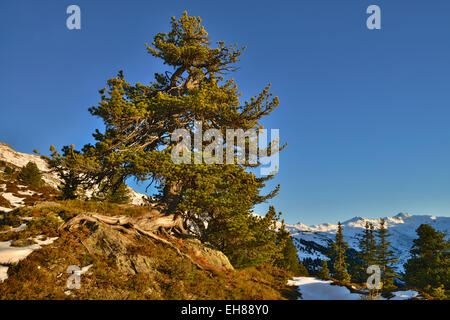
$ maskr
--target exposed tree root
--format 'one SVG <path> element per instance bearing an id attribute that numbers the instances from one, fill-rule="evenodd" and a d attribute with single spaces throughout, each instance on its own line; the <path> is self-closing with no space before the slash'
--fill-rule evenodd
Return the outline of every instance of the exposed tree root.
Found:
<path id="1" fill-rule="evenodd" d="M 112 217 L 91 213 L 83 213 L 76 216 L 59 227 L 59 231 L 64 230 L 70 231 L 73 227 L 81 225 L 87 222 L 98 223 L 105 224 L 114 229 L 130 235 L 141 235 L 149 237 L 170 247 L 176 251 L 181 256 L 187 259 L 197 267 L 202 270 L 206 269 L 196 262 L 188 255 L 182 252 L 172 243 L 158 236 L 155 232 L 175 229 L 181 231 L 181 233 L 186 234 L 181 217 L 176 218 L 172 215 L 162 216 L 158 211 L 154 211 L 147 214 L 142 215 L 138 217 L 126 217 L 122 216 L 116 217 Z"/>

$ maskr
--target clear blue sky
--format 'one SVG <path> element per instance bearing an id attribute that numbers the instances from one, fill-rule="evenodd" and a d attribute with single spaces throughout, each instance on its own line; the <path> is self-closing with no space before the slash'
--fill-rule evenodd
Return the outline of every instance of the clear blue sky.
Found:
<path id="1" fill-rule="evenodd" d="M 274 182 L 282 185 L 280 195 L 272 202 L 290 224 L 300 221 L 309 224 L 344 220 L 357 215 L 369 217 L 392 215 L 402 211 L 417 214 L 450 215 L 450 21 L 450 0 L 411 0 L 381 1 L 377 0 L 217 1 L 127 1 L 82 0 L 0 1 L 0 139 L 23 153 L 36 149 L 46 154 L 50 144 L 60 147 L 73 143 L 78 147 L 90 141 L 94 128 L 101 128 L 101 122 L 90 115 L 86 109 L 99 101 L 98 90 L 121 69 L 129 82 L 150 82 L 155 72 L 165 70 L 160 62 L 147 54 L 144 46 L 157 32 L 168 31 L 170 16 L 180 16 L 183 10 L 201 17 L 213 41 L 221 40 L 248 46 L 239 64 L 240 70 L 234 76 L 245 97 L 256 94 L 270 81 L 281 102 L 279 109 L 264 123 L 267 128 L 279 128 L 281 139 L 290 143 L 280 156 L 280 171 Z M 382 8 L 382 30 L 372 32 L 366 28 L 366 8 L 373 3 Z M 66 8 L 71 4 L 80 5 L 82 13 L 82 30 L 72 32 L 66 28 Z"/>

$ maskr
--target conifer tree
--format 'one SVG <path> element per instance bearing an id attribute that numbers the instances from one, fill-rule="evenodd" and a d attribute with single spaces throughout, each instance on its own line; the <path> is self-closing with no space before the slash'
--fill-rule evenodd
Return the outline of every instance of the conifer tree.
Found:
<path id="1" fill-rule="evenodd" d="M 438 298 L 446 298 L 450 297 L 450 242 L 445 239 L 445 234 L 436 230 L 431 226 L 427 224 L 421 224 L 416 231 L 419 238 L 414 240 L 414 243 L 410 251 L 411 257 L 405 265 L 405 278 L 406 284 L 410 287 L 424 290 Z"/>
<path id="2" fill-rule="evenodd" d="M 360 284 L 366 281 L 368 276 L 366 272 L 367 268 L 371 265 L 376 264 L 376 256 L 377 244 L 375 238 L 374 231 L 374 227 L 372 223 L 366 222 L 365 227 L 363 233 L 359 237 L 359 246 L 358 259 L 360 264 L 356 267 L 357 271 L 356 279 Z"/>
<path id="3" fill-rule="evenodd" d="M 305 276 L 309 274 L 306 268 L 299 260 L 297 253 L 297 248 L 296 248 L 288 230 L 287 231 L 283 220 L 280 228 L 277 233 L 277 245 L 280 249 L 282 255 L 275 261 L 275 265 L 285 270 L 292 272 L 295 276 L 301 276 L 299 275 Z"/>
<path id="4" fill-rule="evenodd" d="M 28 162 L 20 171 L 17 178 L 18 180 L 26 185 L 34 187 L 39 187 L 43 185 L 44 181 L 42 180 L 42 176 L 37 166 L 34 162 Z"/>
<path id="5" fill-rule="evenodd" d="M 105 200 L 112 203 L 121 204 L 128 204 L 130 201 L 130 192 L 127 185 L 122 181 L 115 187 L 111 187 L 113 188 L 108 189 Z"/>
<path id="6" fill-rule="evenodd" d="M 350 276 L 347 270 L 348 268 L 348 264 L 346 261 L 346 257 L 345 253 L 349 247 L 347 242 L 344 241 L 342 224 L 339 221 L 337 232 L 335 237 L 335 241 L 331 245 L 331 255 L 330 257 L 333 262 L 333 268 L 332 273 L 334 278 L 341 281 L 346 282 L 350 282 Z"/>
<path id="7" fill-rule="evenodd" d="M 322 259 L 322 263 L 317 275 L 318 275 L 319 278 L 326 279 L 330 276 L 330 272 L 328 267 L 328 263 L 326 259 Z"/>
<path id="8" fill-rule="evenodd" d="M 211 223 L 205 231 L 205 238 L 216 247 L 225 253 L 234 267 L 241 268 L 250 267 L 262 264 L 269 264 L 273 265 L 276 261 L 282 258 L 282 253 L 283 245 L 277 245 L 277 229 L 276 224 L 279 219 L 280 214 L 276 212 L 274 207 L 270 206 L 268 211 L 264 217 L 246 214 L 246 212 L 237 213 L 231 217 L 226 217 L 212 220 Z"/>
<path id="9" fill-rule="evenodd" d="M 396 287 L 394 281 L 398 276 L 394 269 L 394 265 L 398 262 L 398 258 L 394 256 L 394 252 L 390 248 L 391 242 L 388 240 L 391 235 L 389 233 L 386 226 L 386 222 L 384 219 L 380 219 L 380 226 L 376 231 L 376 235 L 378 242 L 376 250 L 376 262 L 379 266 L 381 271 L 381 279 L 382 287 L 383 291 L 393 291 Z"/>
<path id="10" fill-rule="evenodd" d="M 71 200 L 76 199 L 79 197 L 78 190 L 80 184 L 79 179 L 77 176 L 77 174 L 72 171 L 68 171 L 63 173 L 62 173 L 58 176 L 61 178 L 62 182 L 60 188 L 59 188 L 61 192 L 61 199 L 64 200 Z"/>
<path id="11" fill-rule="evenodd" d="M 63 148 L 62 153 L 53 150 L 49 164 L 60 172 L 70 171 L 83 178 L 82 187 L 88 188 L 117 176 L 123 182 L 130 178 L 155 186 L 157 191 L 156 197 L 161 215 L 169 217 L 177 224 L 181 220 L 199 237 L 228 252 L 234 249 L 241 252 L 230 259 L 236 261 L 262 261 L 271 260 L 262 257 L 273 256 L 270 249 L 266 254 L 260 249 L 251 252 L 250 248 L 272 247 L 267 240 L 270 236 L 260 230 L 271 223 L 266 220 L 255 220 L 251 215 L 254 206 L 274 197 L 278 192 L 279 186 L 267 194 L 260 194 L 266 182 L 273 178 L 273 174 L 258 178 L 251 170 L 262 164 L 259 158 L 256 163 L 249 161 L 250 151 L 247 147 L 239 151 L 246 156 L 242 163 L 226 164 L 225 158 L 221 163 L 208 163 L 203 161 L 199 164 L 173 163 L 172 152 L 179 142 L 172 139 L 175 130 L 188 130 L 193 142 L 195 135 L 210 129 L 218 129 L 224 138 L 228 129 L 248 131 L 262 129 L 260 121 L 271 113 L 279 104 L 278 98 L 272 95 L 269 85 L 248 101 L 240 101 L 240 93 L 233 79 L 226 79 L 225 75 L 237 70 L 235 64 L 245 48 L 241 50 L 235 45 L 230 46 L 221 41 L 212 45 L 199 17 L 190 17 L 185 11 L 179 20 L 172 16 L 171 31 L 157 34 L 147 49 L 152 56 L 160 59 L 170 69 L 163 73 L 157 73 L 149 85 L 140 83 L 132 84 L 126 81 L 122 71 L 115 77 L 109 80 L 106 87 L 100 91 L 101 99 L 98 105 L 89 109 L 92 115 L 103 120 L 105 127 L 103 131 L 97 129 L 93 135 L 96 140 L 95 144 L 87 144 L 80 150 L 75 150 L 73 146 Z M 187 145 L 184 151 L 191 160 L 202 156 L 210 145 L 210 141 L 203 141 L 198 145 Z M 284 148 L 275 139 L 264 150 L 269 157 Z M 195 128 L 199 122 L 202 129 Z M 154 219 L 147 223 L 162 220 Z M 221 152 L 224 158 L 227 152 Z"/>
<path id="12" fill-rule="evenodd" d="M 101 201 L 105 201 L 113 203 L 122 204 L 126 204 L 130 202 L 131 195 L 127 185 L 119 178 L 113 178 L 108 180 L 101 184 L 99 188 L 100 190 L 93 195 L 92 200 Z"/>

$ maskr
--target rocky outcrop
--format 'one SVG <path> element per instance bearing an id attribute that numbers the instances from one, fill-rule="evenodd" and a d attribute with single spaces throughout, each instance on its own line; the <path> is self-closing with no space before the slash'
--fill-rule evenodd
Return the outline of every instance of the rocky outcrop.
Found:
<path id="1" fill-rule="evenodd" d="M 107 225 L 101 224 L 96 224 L 90 228 L 95 230 L 83 243 L 90 254 L 102 255 L 114 259 L 119 269 L 124 272 L 131 275 L 142 273 L 155 273 L 159 257 L 153 257 L 143 254 L 130 253 L 128 249 L 139 244 L 139 240 L 129 236 Z M 184 239 L 182 242 L 192 260 L 206 262 L 207 265 L 222 270 L 233 270 L 233 267 L 226 256 L 222 252 L 207 245 L 202 244 L 198 239 Z"/>
<path id="2" fill-rule="evenodd" d="M 234 269 L 229 260 L 224 253 L 207 244 L 203 244 L 200 240 L 196 239 L 185 239 L 184 242 L 192 251 L 196 256 L 201 257 L 208 261 L 211 265 L 219 269 L 232 270 Z"/>
<path id="3" fill-rule="evenodd" d="M 155 259 L 144 255 L 134 254 L 128 254 L 128 248 L 136 244 L 135 242 L 120 232 L 109 227 L 100 224 L 95 227 L 96 229 L 84 244 L 87 250 L 92 254 L 104 255 L 115 260 L 119 269 L 128 274 L 147 273 L 154 272 Z"/>

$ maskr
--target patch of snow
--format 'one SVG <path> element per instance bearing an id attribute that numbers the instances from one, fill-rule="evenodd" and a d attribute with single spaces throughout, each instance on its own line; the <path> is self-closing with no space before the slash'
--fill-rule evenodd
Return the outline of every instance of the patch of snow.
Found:
<path id="1" fill-rule="evenodd" d="M 34 251 L 40 249 L 42 245 L 47 245 L 53 243 L 58 237 L 48 238 L 45 240 L 40 240 L 37 238 L 33 240 L 37 243 L 32 245 L 23 247 L 11 247 L 12 241 L 0 242 L 0 264 L 16 263 L 26 258 L 30 254 Z"/>
<path id="2" fill-rule="evenodd" d="M 12 211 L 13 209 L 8 208 L 0 207 L 0 212 L 7 212 L 5 213 Z"/>
<path id="3" fill-rule="evenodd" d="M 43 237 L 41 236 L 38 237 L 33 240 L 38 243 L 37 244 L 41 246 L 43 245 L 47 245 L 51 244 L 59 238 L 57 237 L 49 237 L 44 240 L 39 240 Z"/>
<path id="4" fill-rule="evenodd" d="M 28 191 L 18 191 L 19 194 L 23 195 L 27 195 L 31 196 L 35 194 L 35 192 L 30 190 L 26 190 Z"/>
<path id="5" fill-rule="evenodd" d="M 12 247 L 10 246 L 12 242 L 13 241 L 7 241 L 5 242 L 0 242 L 0 264 L 3 264 L 16 263 L 24 259 L 30 254 L 33 252 L 34 248 L 36 248 L 36 245 L 27 246 L 23 247 Z"/>
<path id="6" fill-rule="evenodd" d="M 322 280 L 311 277 L 296 277 L 288 281 L 288 285 L 293 286 L 297 286 L 302 296 L 298 300 L 361 300 L 361 294 L 351 293 L 350 290 L 345 287 L 336 285 L 332 285 L 332 281 Z"/>
<path id="7" fill-rule="evenodd" d="M 34 251 L 40 249 L 43 245 L 47 245 L 53 243 L 59 237 L 50 237 L 45 240 L 39 240 L 43 236 L 39 236 L 33 240 L 38 243 L 29 246 L 23 247 L 11 247 L 12 241 L 0 242 L 0 278 L 0 282 L 3 282 L 7 277 L 7 273 L 8 267 L 1 264 L 5 264 L 16 263 L 26 258 L 30 254 Z"/>
<path id="8" fill-rule="evenodd" d="M 389 299 L 390 300 L 406 300 L 417 297 L 420 294 L 416 291 L 412 290 L 409 290 L 405 291 L 399 291 L 393 292 L 394 296 L 393 298 Z"/>
<path id="9" fill-rule="evenodd" d="M 5 231 L 0 231 L 0 233 L 16 232 L 24 230 L 26 228 L 26 224 L 21 224 L 20 226 L 13 228 L 11 228 Z"/>
<path id="10" fill-rule="evenodd" d="M 8 268 L 9 267 L 0 265 L 0 282 L 2 282 L 7 279 L 8 275 L 7 277 L 7 272 Z"/>
<path id="11" fill-rule="evenodd" d="M 24 205 L 23 201 L 24 199 L 25 198 L 20 198 L 15 196 L 11 193 L 3 193 L 2 195 L 5 199 L 9 201 L 9 202 L 12 206 L 16 207 Z"/>
<path id="12" fill-rule="evenodd" d="M 93 264 L 86 266 L 82 268 L 81 269 L 78 273 L 81 275 L 85 274 L 93 265 Z"/>

